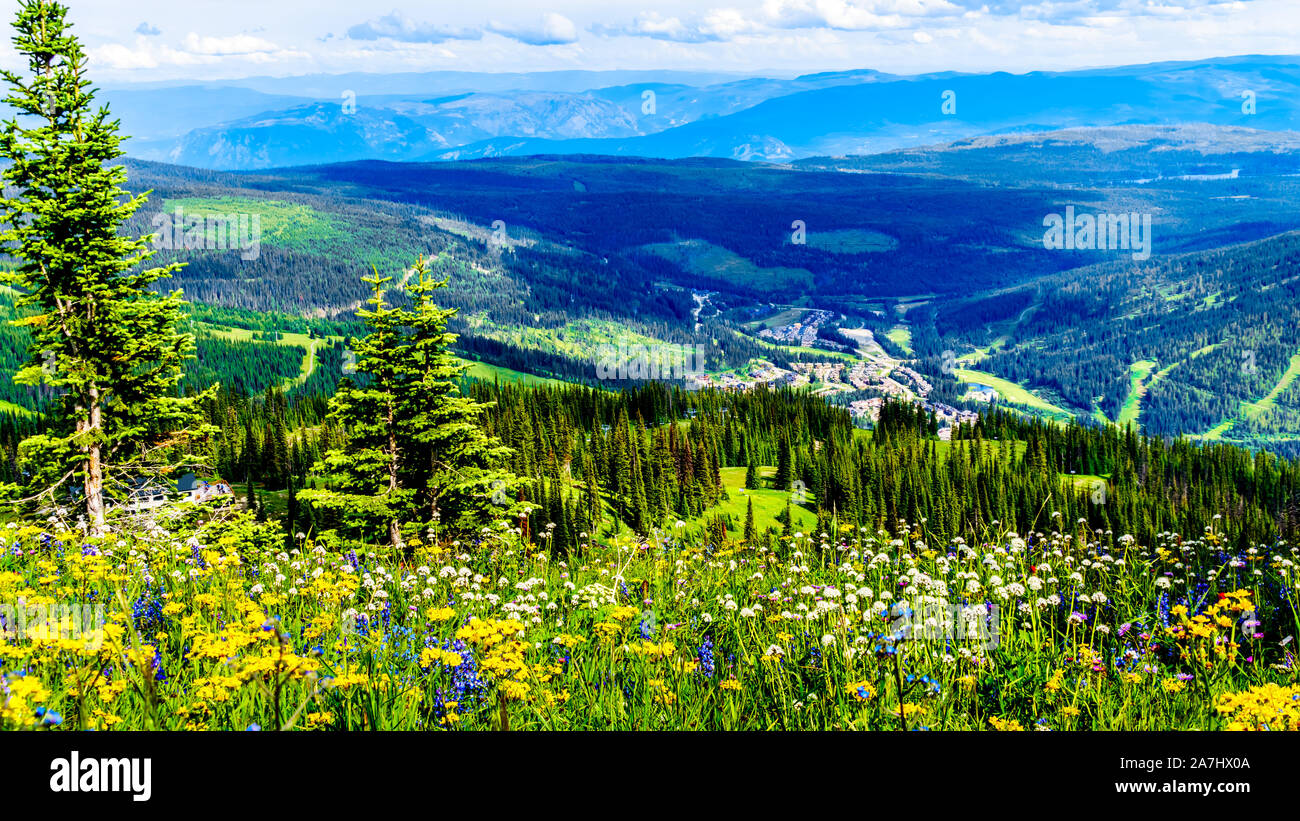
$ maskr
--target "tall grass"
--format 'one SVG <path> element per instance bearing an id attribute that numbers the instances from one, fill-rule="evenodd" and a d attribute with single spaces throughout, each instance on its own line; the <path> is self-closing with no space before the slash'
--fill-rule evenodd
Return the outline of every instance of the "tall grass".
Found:
<path id="1" fill-rule="evenodd" d="M 303 537 L 285 541 L 276 528 L 238 515 L 180 507 L 163 510 L 161 522 L 126 524 L 99 542 L 33 524 L 7 526 L 0 549 L 0 602 L 9 604 L 0 652 L 4 728 L 125 729 L 665 730 L 1296 729 L 1300 696 L 1292 650 L 1297 629 L 1296 549 L 1282 544 L 1232 554 L 1216 529 L 1189 539 L 1172 533 L 1150 546 L 1060 523 L 1046 533 L 987 532 L 977 543 L 926 544 L 922 529 L 901 523 L 896 533 L 799 534 L 760 545 L 708 544 L 682 527 L 603 545 L 588 539 L 570 556 L 554 556 L 499 524 L 463 541 L 417 543 L 406 553 Z M 17 615 L 60 603 L 102 605 L 105 624 L 78 631 L 65 624 L 17 624 Z"/>

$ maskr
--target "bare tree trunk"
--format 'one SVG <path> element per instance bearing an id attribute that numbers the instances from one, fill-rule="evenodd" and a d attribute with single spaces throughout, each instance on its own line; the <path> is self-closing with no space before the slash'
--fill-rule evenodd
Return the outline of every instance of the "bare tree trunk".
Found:
<path id="1" fill-rule="evenodd" d="M 99 390 L 93 387 L 89 391 L 89 412 L 86 418 L 78 421 L 79 432 L 88 436 L 90 440 L 86 447 L 84 492 L 90 536 L 103 536 L 105 514 L 103 492 L 103 480 L 102 445 L 98 438 L 102 425 L 102 410 L 99 400 Z"/>
<path id="2" fill-rule="evenodd" d="M 387 425 L 389 456 L 389 483 L 388 492 L 391 499 L 395 499 L 398 488 L 398 448 L 396 439 L 394 409 L 390 400 L 387 406 Z M 389 520 L 389 539 L 392 546 L 399 550 L 403 548 L 403 542 L 398 521 L 395 517 Z"/>

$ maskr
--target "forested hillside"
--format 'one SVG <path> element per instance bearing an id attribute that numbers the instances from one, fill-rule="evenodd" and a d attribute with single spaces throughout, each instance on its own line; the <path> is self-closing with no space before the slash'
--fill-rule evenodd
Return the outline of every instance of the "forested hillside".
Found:
<path id="1" fill-rule="evenodd" d="M 414 165 L 368 162 L 229 174 L 125 161 L 119 122 L 96 105 L 86 52 L 56 0 L 22 0 L 13 21 L 16 70 L 1 70 L 12 118 L 0 122 L 0 244 L 0 730 L 1175 730 L 1300 730 L 1295 637 L 1300 634 L 1300 458 L 1300 365 L 1300 228 L 1292 142 L 1263 158 L 1259 134 L 1234 131 L 1135 137 L 1126 130 L 1046 138 L 1040 157 L 1081 159 L 1093 182 L 1049 184 L 1013 138 L 864 161 L 828 159 L 795 167 L 712 160 L 547 157 Z M 712 135 L 776 112 L 784 132 L 817 145 L 826 122 L 878 121 L 882 112 L 852 106 L 803 121 L 788 96 L 852 103 L 906 95 L 896 77 L 800 77 L 798 95 L 777 96 L 765 85 L 699 104 L 676 135 Z M 1069 88 L 1138 91 L 1138 101 L 1105 100 L 1107 120 L 1174 104 L 1222 121 L 1221 100 L 1194 99 L 1177 65 L 1072 75 Z M 985 127 L 1051 107 L 1037 92 L 1053 77 L 927 76 L 923 89 L 954 83 L 990 105 Z M 1096 244 L 1103 214 L 1055 246 L 1039 229 L 1077 208 L 1123 211 L 1138 247 Z M 85 759 L 76 791 L 137 791 L 136 758 Z M 1212 62 L 1212 78 L 1266 74 L 1249 58 Z M 191 800 L 208 768 L 190 766 L 166 788 Z M 469 96 L 423 102 L 413 116 L 478 106 Z M 637 98 L 620 91 L 587 101 L 607 113 Z M 1075 795 L 1086 781 L 1029 773 Z M 977 173 L 954 173 L 952 153 L 968 151 Z M 77 767 L 55 757 L 50 790 Z M 389 141 L 424 147 L 414 125 Z M 664 375 L 664 354 L 692 361 Z M 1290 65 L 1267 78 L 1294 86 Z"/>
<path id="2" fill-rule="evenodd" d="M 566 553 L 586 534 L 593 538 L 671 530 L 678 521 L 694 523 L 720 541 L 770 539 L 793 529 L 778 519 L 763 520 L 747 535 L 743 517 L 725 513 L 747 493 L 723 482 L 724 471 L 749 471 L 748 490 L 790 506 L 809 532 L 833 532 L 849 526 L 894 533 L 906 524 L 938 544 L 960 536 L 969 540 L 997 527 L 1024 532 L 1068 525 L 1097 533 L 1103 542 L 1125 533 L 1148 542 L 1165 532 L 1199 533 L 1224 514 L 1232 518 L 1234 544 L 1240 548 L 1300 536 L 1300 468 L 1293 462 L 1227 445 L 1168 442 L 1111 428 L 1030 420 L 1011 412 L 994 413 L 958 430 L 953 441 L 937 440 L 935 418 L 906 404 L 887 405 L 873 431 L 856 428 L 845 410 L 788 390 L 748 393 L 686 392 L 656 384 L 617 393 L 579 386 L 540 388 L 470 382 L 467 393 L 489 407 L 481 421 L 484 431 L 511 447 L 508 468 L 532 483 L 510 501 L 528 501 L 536 510 L 522 522 L 526 537 Z M 257 397 L 225 390 L 208 405 L 208 418 L 220 429 L 204 458 L 219 475 L 242 485 L 241 494 L 284 515 L 285 533 L 311 532 L 330 525 L 295 500 L 296 491 L 329 483 L 329 476 L 314 469 L 324 452 L 344 444 L 346 432 L 327 419 L 324 398 L 294 400 L 273 389 Z"/>
<path id="3" fill-rule="evenodd" d="M 860 158 L 806 160 L 791 167 L 711 160 L 563 157 L 432 164 L 352 163 L 235 175 L 132 161 L 132 180 L 156 194 L 130 224 L 142 232 L 179 213 L 193 217 L 258 216 L 261 234 L 255 255 L 238 248 L 160 249 L 159 258 L 187 262 L 175 279 L 202 311 L 222 312 L 202 336 L 204 361 L 220 357 L 218 342 L 272 342 L 275 330 L 318 338 L 321 345 L 293 337 L 314 390 L 328 385 L 364 296 L 355 274 L 373 263 L 384 275 L 402 274 L 410 248 L 438 258 L 451 283 L 445 297 L 461 354 L 515 371 L 579 382 L 594 381 L 593 359 L 602 344 L 702 345 L 712 375 L 823 362 L 862 344 L 842 330 L 868 329 L 883 354 L 925 376 L 935 401 L 976 410 L 968 389 L 996 383 L 997 402 L 1039 415 L 1137 426 L 1148 433 L 1229 441 L 1294 454 L 1293 355 L 1290 230 L 1298 229 L 1295 145 L 1245 128 L 1127 126 L 979 140 Z M 1063 253 L 1042 247 L 1042 219 L 1069 206 L 1083 212 L 1153 214 L 1149 260 L 1104 250 Z M 802 345 L 770 344 L 757 331 L 818 309 L 833 313 Z M 297 379 L 284 350 L 261 353 L 260 379 L 239 382 L 253 393 Z M 34 408 L 35 397 L 8 388 L 7 401 Z M 836 402 L 879 396 L 881 391 L 854 389 Z M 257 322 L 273 335 L 254 340 L 241 333 Z"/>
<path id="4" fill-rule="evenodd" d="M 963 320 L 964 305 L 936 318 L 974 346 L 989 346 L 973 360 L 978 367 L 1024 384 L 1047 389 L 1072 407 L 1116 421 L 1126 416 L 1151 434 L 1234 441 L 1295 454 L 1300 443 L 1300 412 L 1294 387 L 1300 350 L 1300 235 L 1290 233 L 1266 240 L 1219 250 L 1154 259 L 1142 266 L 1098 266 L 975 306 L 988 308 L 987 315 L 973 322 Z"/>

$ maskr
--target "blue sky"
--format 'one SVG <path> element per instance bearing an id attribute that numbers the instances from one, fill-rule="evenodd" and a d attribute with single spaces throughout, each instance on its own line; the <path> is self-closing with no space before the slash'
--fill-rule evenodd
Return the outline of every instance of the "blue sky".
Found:
<path id="1" fill-rule="evenodd" d="M 381 0 L 376 4 L 344 0 L 72 0 L 72 17 L 90 53 L 93 73 L 98 81 L 215 80 L 254 75 L 441 70 L 508 71 L 677 68 L 752 73 L 792 73 L 853 68 L 898 72 L 1060 69 L 1252 53 L 1289 55 L 1300 50 L 1300 0 L 1046 0 L 1029 4 L 1004 0 L 721 0 L 715 3 L 672 0 Z M 0 50 L 0 63 L 12 65 L 13 53 L 6 42 Z"/>

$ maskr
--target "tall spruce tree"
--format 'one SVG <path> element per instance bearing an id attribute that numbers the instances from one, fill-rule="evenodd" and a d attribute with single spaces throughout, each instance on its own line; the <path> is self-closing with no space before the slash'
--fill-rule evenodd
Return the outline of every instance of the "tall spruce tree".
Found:
<path id="1" fill-rule="evenodd" d="M 192 355 L 193 337 L 177 331 L 183 304 L 180 291 L 163 295 L 149 288 L 180 266 L 147 267 L 149 237 L 123 237 L 119 229 L 145 203 L 147 195 L 127 193 L 118 126 L 106 107 L 94 105 L 94 92 L 86 75 L 87 58 L 67 19 L 68 7 L 49 0 L 21 0 L 14 25 L 14 48 L 26 63 L 27 73 L 0 72 L 9 89 L 4 101 L 16 115 L 0 125 L 0 156 L 9 161 L 2 176 L 11 193 L 2 206 L 8 228 L 0 236 L 17 265 L 3 278 L 20 292 L 15 304 L 25 316 L 15 322 L 30 330 L 29 363 L 14 376 L 16 382 L 47 386 L 60 399 L 54 428 L 23 443 L 32 492 L 51 498 L 66 481 L 76 490 L 91 535 L 104 533 L 105 494 L 119 477 L 126 483 L 182 454 L 186 427 L 197 423 L 195 399 L 177 396 L 182 362 Z"/>
<path id="2" fill-rule="evenodd" d="M 756 530 L 752 496 L 747 501 L 747 506 L 743 538 L 745 545 L 751 547 L 755 544 Z"/>
<path id="3" fill-rule="evenodd" d="M 458 534 L 482 527 L 493 516 L 510 518 L 521 509 L 515 497 L 523 481 L 500 466 L 511 451 L 480 428 L 480 416 L 486 406 L 461 395 L 456 382 L 464 370 L 447 349 L 455 337 L 445 331 L 447 319 L 455 312 L 437 307 L 431 295 L 447 281 L 433 279 L 422 256 L 408 274 L 405 289 L 412 307 L 392 308 L 385 299 L 385 286 L 393 279 L 374 273 L 363 279 L 372 289 L 370 308 L 358 312 L 369 333 L 354 343 L 358 379 L 344 378 L 330 404 L 329 421 L 344 431 L 344 444 L 327 451 L 318 470 L 331 477 L 327 489 L 301 491 L 298 499 L 335 514 L 342 524 L 369 538 L 380 537 L 399 549 L 404 546 L 403 526 L 419 531 L 443 528 Z"/>
<path id="4" fill-rule="evenodd" d="M 413 304 L 408 316 L 409 369 L 405 376 L 408 386 L 400 395 L 399 415 L 404 433 L 414 441 L 409 445 L 407 469 L 413 474 L 418 490 L 417 524 L 427 528 L 438 520 L 454 532 L 466 532 L 483 526 L 492 517 L 514 517 L 528 506 L 517 503 L 517 493 L 527 482 L 505 468 L 512 450 L 480 427 L 488 404 L 476 402 L 461 393 L 457 384 L 468 367 L 455 358 L 449 349 L 457 336 L 446 331 L 447 322 L 457 310 L 441 308 L 434 300 L 435 292 L 448 286 L 448 278 L 434 278 L 427 260 L 420 256 L 412 270 L 406 291 Z"/>
<path id="5" fill-rule="evenodd" d="M 302 491 L 299 499 L 337 514 L 346 527 L 358 530 L 363 538 L 385 538 L 397 548 L 403 544 L 400 526 L 404 513 L 409 513 L 415 489 L 401 485 L 402 435 L 398 410 L 410 353 L 403 334 L 403 312 L 388 305 L 383 294 L 392 277 L 381 277 L 376 270 L 362 280 L 371 287 L 370 309 L 359 310 L 357 315 L 365 324 L 369 333 L 353 343 L 358 379 L 344 377 L 330 403 L 329 419 L 344 430 L 346 439 L 342 447 L 328 450 L 318 471 L 332 477 L 326 489 Z"/>
<path id="6" fill-rule="evenodd" d="M 783 434 L 780 439 L 778 450 L 778 460 L 774 483 L 776 489 L 784 491 L 790 490 L 795 476 L 795 471 L 793 451 L 789 438 Z"/>

